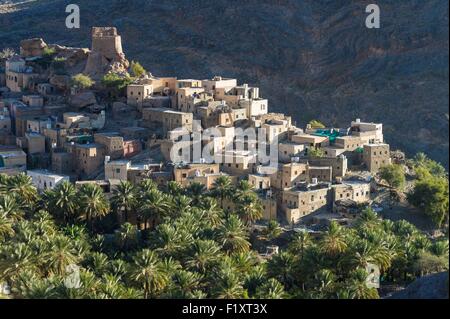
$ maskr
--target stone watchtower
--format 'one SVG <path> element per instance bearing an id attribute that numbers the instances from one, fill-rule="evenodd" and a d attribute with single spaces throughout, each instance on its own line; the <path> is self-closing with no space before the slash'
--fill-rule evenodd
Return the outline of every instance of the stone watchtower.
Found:
<path id="1" fill-rule="evenodd" d="M 129 66 L 129 63 L 126 58 L 122 48 L 121 37 L 117 32 L 116 27 L 92 27 L 92 48 L 90 52 L 84 73 L 88 74 L 93 78 L 98 79 L 110 71 L 118 73 L 126 73 Z"/>
<path id="2" fill-rule="evenodd" d="M 121 40 L 121 36 L 117 34 L 117 29 L 114 27 L 92 27 L 92 51 L 97 52 L 109 59 L 114 59 L 118 55 L 123 55 L 122 45 Z"/>

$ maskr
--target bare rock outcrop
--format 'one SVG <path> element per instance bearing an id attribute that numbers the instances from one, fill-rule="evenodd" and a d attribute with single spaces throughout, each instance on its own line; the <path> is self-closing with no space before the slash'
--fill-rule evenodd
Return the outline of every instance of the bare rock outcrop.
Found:
<path id="1" fill-rule="evenodd" d="M 30 39 L 26 39 L 21 41 L 20 44 L 20 52 L 21 56 L 26 57 L 31 57 L 40 56 L 43 54 L 43 50 L 47 47 L 47 45 L 42 38 L 34 38 Z"/>
<path id="2" fill-rule="evenodd" d="M 79 48 L 69 47 L 57 45 L 50 45 L 51 48 L 55 49 L 55 51 L 58 57 L 66 58 L 66 62 L 68 66 L 72 66 L 76 65 L 80 63 L 86 63 L 89 55 L 90 50 L 87 48 Z"/>
<path id="3" fill-rule="evenodd" d="M 70 87 L 70 77 L 66 75 L 59 75 L 55 74 L 50 77 L 49 82 L 51 84 L 60 90 L 68 90 Z"/>
<path id="4" fill-rule="evenodd" d="M 390 299 L 449 299 L 449 276 L 448 272 L 442 272 L 425 276 L 418 279 L 413 282 L 405 289 L 392 295 Z"/>
<path id="5" fill-rule="evenodd" d="M 129 66 L 129 63 L 125 56 L 122 49 L 121 36 L 117 34 L 117 29 L 113 27 L 92 27 L 92 48 L 89 54 L 88 59 L 84 73 L 89 75 L 94 79 L 99 79 L 108 72 L 112 72 L 122 74 L 127 74 L 127 70 Z"/>
<path id="6" fill-rule="evenodd" d="M 69 100 L 70 105 L 79 109 L 98 104 L 95 95 L 92 91 L 87 91 L 85 92 L 81 92 L 71 96 Z"/>

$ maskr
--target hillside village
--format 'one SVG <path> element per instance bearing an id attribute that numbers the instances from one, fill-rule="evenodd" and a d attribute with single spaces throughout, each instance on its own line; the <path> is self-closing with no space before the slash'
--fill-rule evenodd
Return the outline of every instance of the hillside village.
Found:
<path id="1" fill-rule="evenodd" d="M 40 38 L 22 40 L 19 54 L 8 48 L 0 53 L 0 298 L 194 298 L 376 298 L 389 296 L 418 277 L 448 270 L 448 236 L 440 231 L 448 231 L 448 174 L 442 166 L 421 154 L 409 161 L 401 151 L 392 151 L 383 136 L 383 124 L 355 119 L 344 128 L 329 127 L 313 119 L 306 127 L 298 127 L 289 114 L 271 113 L 269 107 L 270 96 L 266 96 L 256 87 L 220 76 L 209 79 L 182 79 L 152 75 L 137 62 L 127 60 L 122 48 L 122 39 L 115 27 L 93 27 L 91 49 L 48 44 Z M 82 289 L 70 289 L 65 283 L 66 267 L 72 265 L 82 268 Z M 422 217 L 431 218 L 435 224 L 425 232 L 417 223 L 403 220 L 414 216 L 412 206 Z M 368 274 L 374 272 L 373 264 L 380 268 L 380 282 L 368 285 Z M 141 277 L 143 269 L 151 269 L 145 280 Z M 408 206 L 402 216 L 401 204 Z"/>
<path id="2" fill-rule="evenodd" d="M 93 27 L 91 49 L 47 45 L 43 39 L 28 39 L 20 42 L 20 53 L 7 57 L 0 78 L 0 173 L 10 175 L 25 173 L 30 176 L 38 190 L 52 189 L 63 181 L 69 180 L 79 186 L 88 183 L 98 184 L 108 195 L 120 181 L 128 180 L 135 185 L 148 178 L 163 186 L 174 180 L 183 186 L 198 183 L 210 190 L 217 179 L 227 175 L 235 185 L 242 179 L 247 179 L 262 202 L 264 220 L 278 220 L 283 224 L 292 226 L 301 223 L 315 224 L 334 219 L 345 225 L 356 217 L 360 204 L 371 203 L 376 186 L 373 178 L 380 168 L 394 162 L 404 162 L 404 156 L 392 152 L 383 137 L 383 125 L 356 119 L 343 128 L 329 128 L 317 123 L 311 123 L 304 128 L 297 127 L 288 114 L 270 113 L 268 97 L 263 96 L 258 87 L 241 84 L 235 79 L 218 76 L 203 80 L 158 76 L 146 72 L 130 77 L 128 73 L 130 65 L 122 49 L 121 37 L 114 27 Z M 278 160 L 276 170 L 259 162 L 256 150 L 264 146 L 257 140 L 246 140 L 244 149 L 239 150 L 228 147 L 236 143 L 234 131 L 239 128 L 265 128 L 267 142 L 277 140 Z M 172 161 L 171 152 L 187 134 L 189 140 L 184 139 L 183 149 L 193 149 L 193 131 L 204 131 L 213 128 L 223 135 L 201 143 L 202 147 L 209 143 L 215 160 L 211 162 L 188 156 L 179 161 Z M 94 82 L 86 87 L 74 84 L 73 79 L 76 74 L 87 75 Z M 222 208 L 232 210 L 234 202 L 226 199 L 221 201 Z M 201 122 L 201 128 L 196 128 L 195 121 Z"/>

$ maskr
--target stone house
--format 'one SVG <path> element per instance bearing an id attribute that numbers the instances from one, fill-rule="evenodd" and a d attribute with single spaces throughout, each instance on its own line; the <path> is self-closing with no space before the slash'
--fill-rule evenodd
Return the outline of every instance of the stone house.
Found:
<path id="1" fill-rule="evenodd" d="M 104 146 L 105 148 L 105 155 L 110 157 L 112 159 L 118 159 L 124 156 L 125 151 L 124 148 L 124 139 L 119 133 L 115 132 L 108 133 L 98 133 L 94 134 L 94 142 Z M 127 147 L 130 147 L 130 151 L 134 152 L 133 145 L 127 145 Z M 128 153 L 128 148 L 127 151 Z"/>
<path id="2" fill-rule="evenodd" d="M 0 145 L 0 174 L 13 175 L 17 174 L 21 172 L 25 172 L 27 165 L 27 156 L 25 152 L 21 149 L 14 146 L 4 146 Z"/>
<path id="3" fill-rule="evenodd" d="M 174 167 L 173 174 L 174 172 L 174 180 L 183 186 L 187 186 L 195 182 L 201 183 L 203 185 L 208 189 L 210 189 L 217 178 L 221 175 L 220 171 L 219 164 L 189 163 L 191 164 L 183 165 L 181 164 Z"/>
<path id="4" fill-rule="evenodd" d="M 298 222 L 303 218 L 311 214 L 329 209 L 331 206 L 332 200 L 330 191 L 332 187 L 327 183 L 322 184 L 310 185 L 303 185 L 291 188 L 282 192 L 282 208 L 283 214 L 287 222 L 294 224 Z"/>
<path id="5" fill-rule="evenodd" d="M 373 173 L 377 173 L 381 167 L 391 164 L 390 151 L 390 145 L 383 143 L 378 143 L 376 144 L 368 144 L 364 145 L 363 156 L 363 160 L 369 172 Z"/>
<path id="6" fill-rule="evenodd" d="M 104 162 L 106 150 L 104 145 L 94 143 L 90 144 L 81 144 L 71 143 L 66 146 L 68 151 L 74 158 L 73 162 L 75 171 L 79 176 L 86 177 L 90 177 L 94 174 L 97 173 L 102 166 Z"/>
<path id="7" fill-rule="evenodd" d="M 142 112 L 143 120 L 142 125 L 148 128 L 162 127 L 164 133 L 182 127 L 192 132 L 193 118 L 193 114 L 189 113 L 181 112 L 166 108 L 144 108 Z"/>
<path id="8" fill-rule="evenodd" d="M 74 163 L 74 158 L 72 154 L 70 153 L 59 150 L 52 152 L 51 165 L 51 170 L 57 174 L 72 174 L 75 172 Z"/>

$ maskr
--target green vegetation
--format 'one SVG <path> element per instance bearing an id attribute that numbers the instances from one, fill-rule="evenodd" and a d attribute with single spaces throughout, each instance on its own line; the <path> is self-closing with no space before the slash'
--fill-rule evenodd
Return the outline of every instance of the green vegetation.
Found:
<path id="1" fill-rule="evenodd" d="M 411 204 L 422 210 L 431 217 L 434 222 L 440 227 L 444 224 L 448 224 L 449 196 L 448 181 L 446 178 L 432 177 L 418 180 L 415 184 L 413 190 L 408 195 L 408 199 Z"/>
<path id="2" fill-rule="evenodd" d="M 414 170 L 418 179 L 424 179 L 428 177 L 433 177 L 431 176 L 442 178 L 447 177 L 447 173 L 445 169 L 442 165 L 437 162 L 430 159 L 423 153 L 418 153 L 413 159 L 410 163 Z"/>
<path id="3" fill-rule="evenodd" d="M 307 155 L 310 157 L 324 157 L 325 155 L 324 149 L 318 148 L 309 147 L 307 150 Z"/>
<path id="4" fill-rule="evenodd" d="M 42 67 L 42 68 L 47 69 L 54 64 L 55 60 L 56 50 L 55 48 L 51 48 L 47 47 L 43 49 L 42 55 L 37 61 L 36 59 L 36 63 Z M 56 61 L 55 66 L 56 64 L 56 67 L 60 66 L 60 62 Z"/>
<path id="5" fill-rule="evenodd" d="M 448 225 L 449 201 L 449 187 L 448 178 L 445 169 L 438 163 L 426 157 L 426 155 L 422 153 L 418 153 L 413 160 L 412 163 L 416 176 L 416 181 L 413 189 L 408 195 L 408 200 L 411 204 L 420 209 L 434 221 L 439 228 L 444 225 Z"/>
<path id="6" fill-rule="evenodd" d="M 392 164 L 390 165 L 384 166 L 380 168 L 380 173 L 379 171 L 380 178 L 386 181 L 390 187 L 400 190 L 404 188 L 406 179 L 405 178 L 405 174 L 403 168 L 403 166 L 396 164 Z"/>
<path id="7" fill-rule="evenodd" d="M 130 67 L 131 71 L 133 76 L 138 77 L 140 77 L 146 74 L 147 72 L 142 65 L 138 62 L 132 61 Z"/>
<path id="8" fill-rule="evenodd" d="M 51 63 L 51 65 L 55 73 L 61 75 L 65 75 L 67 74 L 66 67 L 66 61 L 67 59 L 63 57 L 55 57 Z"/>
<path id="9" fill-rule="evenodd" d="M 87 75 L 85 75 L 80 73 L 72 77 L 72 86 L 76 88 L 83 89 L 87 89 L 93 86 L 96 83 Z"/>
<path id="10" fill-rule="evenodd" d="M 134 79 L 128 76 L 121 76 L 116 73 L 110 72 L 104 76 L 101 81 L 102 85 L 106 86 L 105 87 L 110 89 L 116 93 L 114 94 L 119 94 L 124 91 L 124 90 L 127 86 L 128 85 L 132 83 Z"/>
<path id="11" fill-rule="evenodd" d="M 56 53 L 56 49 L 54 48 L 47 47 L 43 49 L 42 57 L 53 57 Z"/>
<path id="12" fill-rule="evenodd" d="M 325 128 L 325 125 L 319 121 L 317 120 L 312 120 L 309 122 L 309 126 L 310 124 L 312 129 L 316 129 Z"/>
<path id="13" fill-rule="evenodd" d="M 6 282 L 11 286 L 14 298 L 293 298 L 378 298 L 378 291 L 365 285 L 367 275 L 365 268 L 369 262 L 380 266 L 383 282 L 401 282 L 413 280 L 418 275 L 448 269 L 448 240 L 432 241 L 407 222 L 382 220 L 370 209 L 364 210 L 353 228 L 342 227 L 333 222 L 320 238 L 311 238 L 307 232 L 295 233 L 280 253 L 267 260 L 260 258 L 252 248 L 251 231 L 247 225 L 260 217 L 260 203 L 247 182 L 241 182 L 236 188 L 227 177 L 218 178 L 211 192 L 194 183 L 185 189 L 172 181 L 165 189 L 159 189 L 153 181 L 147 180 L 136 186 L 124 181 L 113 192 L 111 200 L 107 199 L 98 186 L 89 184 L 78 189 L 72 184 L 66 182 L 40 195 L 32 185 L 29 177 L 22 175 L 11 177 L 0 175 L 0 282 Z M 80 286 L 75 288 L 65 285 L 71 264 L 79 267 Z M 264 234 L 268 241 L 282 234 L 277 222 L 271 222 Z M 232 201 L 237 211 L 222 211 L 219 201 Z"/>

